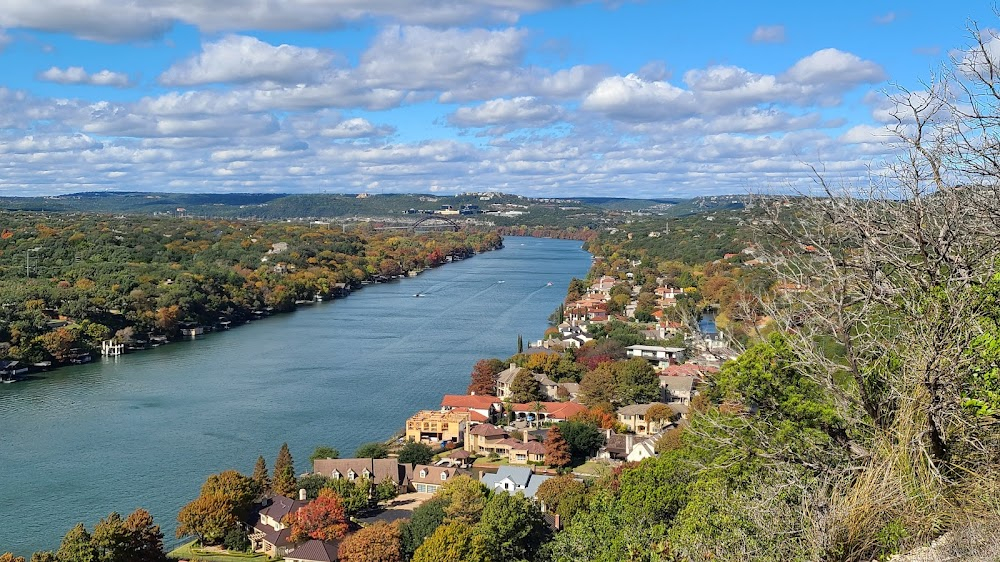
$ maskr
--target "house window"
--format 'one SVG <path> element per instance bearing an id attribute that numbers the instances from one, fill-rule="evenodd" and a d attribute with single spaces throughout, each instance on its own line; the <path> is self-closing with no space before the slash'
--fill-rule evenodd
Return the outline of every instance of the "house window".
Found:
<path id="1" fill-rule="evenodd" d="M 448 475 L 447 472 L 442 472 L 440 476 L 440 479 L 443 481 L 447 480 Z"/>
<path id="2" fill-rule="evenodd" d="M 425 478 L 427 475 L 427 471 L 426 469 L 422 469 L 420 472 L 420 476 L 421 478 Z"/>
<path id="3" fill-rule="evenodd" d="M 355 480 L 357 475 L 356 474 L 353 470 L 350 470 L 348 474 L 348 479 L 352 481 Z"/>
<path id="4" fill-rule="evenodd" d="M 331 475 L 332 478 L 336 480 L 339 480 L 341 477 L 341 473 L 338 472 L 340 471 L 334 470 Z"/>
<path id="5" fill-rule="evenodd" d="M 362 474 L 363 477 L 367 479 L 370 478 L 371 478 L 371 472 L 366 469 L 365 469 Z"/>

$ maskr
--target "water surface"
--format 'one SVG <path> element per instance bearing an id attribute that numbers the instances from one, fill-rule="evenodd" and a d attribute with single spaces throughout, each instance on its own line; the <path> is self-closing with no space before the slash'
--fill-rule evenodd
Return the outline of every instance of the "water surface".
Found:
<path id="1" fill-rule="evenodd" d="M 348 457 L 360 443 L 383 439 L 403 427 L 406 418 L 418 409 L 438 407 L 442 393 L 463 393 L 473 364 L 483 357 L 507 357 L 515 352 L 518 333 L 527 341 L 541 338 L 549 315 L 563 299 L 570 278 L 585 276 L 591 259 L 577 241 L 507 237 L 506 248 L 425 272 L 417 278 L 367 287 L 345 299 L 323 303 L 197 339 L 97 363 L 58 370 L 42 379 L 0 386 L 0 549 L 22 554 L 57 547 L 62 535 L 78 521 L 91 527 L 114 509 L 124 514 L 140 506 L 150 510 L 171 543 L 178 509 L 195 496 L 206 475 L 233 467 L 249 474 L 258 455 L 264 454 L 270 468 L 282 442 L 288 441 L 299 472 L 308 469 L 308 455 L 317 444 L 331 445 Z"/>

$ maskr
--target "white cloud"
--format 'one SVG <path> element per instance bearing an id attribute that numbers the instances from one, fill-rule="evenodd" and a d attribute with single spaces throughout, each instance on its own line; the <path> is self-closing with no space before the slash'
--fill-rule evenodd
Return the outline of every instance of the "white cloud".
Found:
<path id="1" fill-rule="evenodd" d="M 786 41 L 785 28 L 783 25 L 761 25 L 754 30 L 751 36 L 751 41 L 755 43 L 782 43 Z"/>
<path id="2" fill-rule="evenodd" d="M 283 0 L 277 3 L 272 0 L 147 0 L 123 3 L 119 0 L 5 0 L 0 16 L 0 27 L 15 28 L 21 27 L 53 32 L 65 32 L 79 37 L 109 42 L 119 42 L 160 37 L 176 23 L 190 24 L 206 31 L 263 30 L 324 30 L 373 19 L 418 25 L 452 26 L 483 22 L 514 24 L 521 15 L 586 2 L 582 0 L 348 0 L 327 1 L 307 0 Z"/>
<path id="3" fill-rule="evenodd" d="M 378 127 L 367 120 L 363 118 L 353 118 L 340 122 L 335 125 L 321 129 L 318 134 L 323 137 L 337 139 L 354 139 L 380 137 L 391 135 L 395 130 L 393 127 L 385 126 Z"/>
<path id="4" fill-rule="evenodd" d="M 510 126 L 542 127 L 564 118 L 565 112 L 561 106 L 541 103 L 534 97 L 527 96 L 510 99 L 495 99 L 474 107 L 462 107 L 449 116 L 449 122 L 460 127 Z"/>
<path id="5" fill-rule="evenodd" d="M 897 14 L 891 11 L 884 14 L 881 14 L 874 17 L 873 20 L 876 24 L 882 25 L 886 25 L 894 22 L 897 18 Z"/>
<path id="6" fill-rule="evenodd" d="M 622 120 L 650 120 L 690 116 L 697 112 L 694 97 L 690 92 L 672 85 L 664 81 L 646 81 L 633 74 L 625 76 L 615 76 L 604 79 L 585 97 L 581 105 L 584 109 L 601 112 Z"/>
<path id="7" fill-rule="evenodd" d="M 814 85 L 853 85 L 863 83 L 876 83 L 886 79 L 886 73 L 876 62 L 863 60 L 856 55 L 832 48 L 828 48 L 816 52 L 800 60 L 786 72 L 786 78 L 799 84 Z"/>
<path id="8" fill-rule="evenodd" d="M 121 88 L 129 87 L 133 84 L 127 74 L 106 70 L 102 70 L 92 74 L 87 72 L 81 67 L 70 67 L 63 69 L 54 66 L 39 74 L 38 79 L 55 83 L 103 86 L 111 86 Z"/>
<path id="9" fill-rule="evenodd" d="M 159 77 L 163 84 L 173 86 L 185 86 L 215 83 L 244 83 L 258 81 L 271 81 L 279 83 L 289 83 L 312 82 L 324 70 L 330 67 L 335 58 L 333 53 L 312 48 L 303 48 L 285 44 L 274 46 L 256 38 L 242 35 L 227 35 L 217 41 L 203 45 L 202 52 L 195 56 L 172 66 Z"/>

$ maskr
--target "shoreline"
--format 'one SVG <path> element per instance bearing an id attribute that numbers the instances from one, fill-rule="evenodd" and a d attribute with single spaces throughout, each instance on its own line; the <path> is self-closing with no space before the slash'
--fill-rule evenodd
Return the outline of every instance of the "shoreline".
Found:
<path id="1" fill-rule="evenodd" d="M 389 278 L 378 274 L 361 282 L 356 286 L 347 285 L 330 291 L 324 295 L 317 293 L 312 300 L 295 300 L 291 309 L 275 311 L 270 309 L 251 311 L 248 318 L 234 325 L 232 321 L 218 322 L 210 327 L 198 326 L 195 333 L 188 335 L 183 333 L 186 328 L 178 327 L 179 335 L 173 338 L 164 335 L 150 336 L 149 340 L 132 340 L 144 344 L 140 347 L 126 343 L 116 344 L 123 346 L 120 353 L 105 355 L 99 347 L 89 352 L 84 351 L 68 361 L 60 363 L 49 361 L 32 364 L 38 371 L 25 366 L 23 373 L 17 367 L 19 360 L 6 360 L 11 366 L 12 372 L 8 376 L 4 370 L 0 370 L 0 388 L 8 384 L 34 382 L 47 379 L 44 375 L 69 367 L 74 367 L 96 362 L 95 358 L 118 357 L 139 353 L 165 345 L 175 343 L 181 343 L 203 337 L 214 332 L 228 331 L 253 322 L 263 320 L 276 314 L 293 314 L 303 306 L 312 306 L 319 303 L 348 298 L 354 292 L 368 286 L 402 281 L 406 279 L 417 279 L 423 272 L 475 257 L 480 254 L 504 249 L 502 234 L 500 244 L 481 252 L 472 251 L 470 255 L 447 255 L 445 261 L 440 264 L 404 274 Z"/>

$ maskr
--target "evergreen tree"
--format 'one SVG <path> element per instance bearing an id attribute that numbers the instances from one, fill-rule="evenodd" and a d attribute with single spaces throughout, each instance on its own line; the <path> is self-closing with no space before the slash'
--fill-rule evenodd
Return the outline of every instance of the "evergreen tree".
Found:
<path id="1" fill-rule="evenodd" d="M 537 401 L 540 397 L 540 388 L 539 383 L 528 369 L 521 369 L 511 382 L 510 388 L 513 402 L 522 404 Z"/>
<path id="2" fill-rule="evenodd" d="M 270 491 L 271 483 L 268 473 L 264 457 L 262 455 L 257 458 L 252 478 L 262 492 L 260 493 L 266 493 Z"/>
<path id="3" fill-rule="evenodd" d="M 291 497 L 297 492 L 297 485 L 292 457 L 288 447 L 287 443 L 283 443 L 275 462 L 271 488 L 274 493 Z"/>
<path id="4" fill-rule="evenodd" d="M 519 334 L 517 340 L 517 353 L 519 354 L 523 353 L 523 340 L 522 335 Z"/>
<path id="5" fill-rule="evenodd" d="M 97 562 L 97 552 L 91 541 L 91 535 L 82 523 L 77 523 L 64 537 L 56 554 L 57 559 L 61 562 Z"/>

